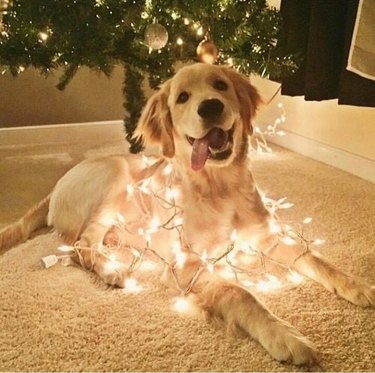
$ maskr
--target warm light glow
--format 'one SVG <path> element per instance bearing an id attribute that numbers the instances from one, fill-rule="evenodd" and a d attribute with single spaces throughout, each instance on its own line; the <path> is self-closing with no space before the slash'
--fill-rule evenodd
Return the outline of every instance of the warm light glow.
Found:
<path id="1" fill-rule="evenodd" d="M 302 277 L 299 273 L 292 271 L 290 271 L 287 275 L 288 280 L 293 283 L 295 284 L 299 284 L 303 282 L 304 280 L 303 275 Z"/>
<path id="2" fill-rule="evenodd" d="M 188 312 L 190 308 L 190 304 L 187 300 L 186 298 L 180 297 L 181 298 L 177 298 L 173 306 L 174 310 L 175 310 L 178 312 L 184 313 Z"/>
<path id="3" fill-rule="evenodd" d="M 143 289 L 142 288 L 137 282 L 134 278 L 127 278 L 125 282 L 125 287 L 124 289 L 129 292 L 135 292 L 133 293 L 139 292 Z"/>
<path id="4" fill-rule="evenodd" d="M 174 219 L 174 223 L 176 226 L 184 224 L 183 223 L 183 219 L 182 217 L 178 217 Z"/>
<path id="5" fill-rule="evenodd" d="M 145 194 L 151 194 L 151 192 L 149 188 L 148 189 L 149 184 L 150 186 L 151 178 L 148 178 L 144 180 L 139 188 L 140 191 Z"/>
<path id="6" fill-rule="evenodd" d="M 148 260 L 144 260 L 141 265 L 141 270 L 148 271 L 152 271 L 156 269 L 156 264 L 152 261 Z"/>
<path id="7" fill-rule="evenodd" d="M 242 285 L 248 288 L 253 287 L 255 285 L 254 282 L 253 282 L 249 280 L 243 280 L 242 283 Z"/>
<path id="8" fill-rule="evenodd" d="M 101 218 L 100 221 L 102 225 L 109 227 L 115 224 L 115 220 L 113 214 L 108 212 L 109 213 L 105 213 Z"/>
<path id="9" fill-rule="evenodd" d="M 197 30 L 197 34 L 198 36 L 202 36 L 204 32 L 204 31 L 202 26 L 200 26 Z"/>
<path id="10" fill-rule="evenodd" d="M 292 203 L 283 203 L 278 206 L 278 207 L 282 209 L 288 209 L 294 206 L 294 204 Z"/>
<path id="11" fill-rule="evenodd" d="M 126 186 L 126 189 L 129 196 L 133 196 L 134 192 L 134 188 L 133 185 L 129 184 Z"/>
<path id="12" fill-rule="evenodd" d="M 232 241 L 233 244 L 236 240 L 237 238 L 237 231 L 235 230 L 233 230 L 230 236 L 230 240 Z"/>
<path id="13" fill-rule="evenodd" d="M 126 223 L 125 222 L 125 219 L 123 215 L 119 213 L 117 213 L 116 217 L 118 221 L 122 224 Z"/>
<path id="14" fill-rule="evenodd" d="M 105 272 L 109 272 L 111 273 L 119 270 L 121 266 L 119 262 L 115 260 L 110 260 L 110 259 L 104 264 L 104 268 Z"/>
<path id="15" fill-rule="evenodd" d="M 177 45 L 181 46 L 182 44 L 183 46 L 183 42 L 184 43 L 182 38 L 180 37 L 178 37 L 176 41 Z"/>
<path id="16" fill-rule="evenodd" d="M 71 246 L 66 245 L 62 245 L 58 247 L 57 250 L 63 252 L 74 252 L 74 248 Z"/>
<path id="17" fill-rule="evenodd" d="M 213 274 L 214 272 L 214 265 L 212 263 L 208 263 L 207 266 L 207 270 L 211 273 Z"/>
<path id="18" fill-rule="evenodd" d="M 173 169 L 173 165 L 170 163 L 166 165 L 163 171 L 163 173 L 164 175 L 168 175 L 172 173 Z"/>
<path id="19" fill-rule="evenodd" d="M 323 245 L 325 242 L 325 240 L 321 239 L 317 239 L 313 240 L 312 244 L 315 245 L 320 246 L 318 245 Z"/>
<path id="20" fill-rule="evenodd" d="M 303 224 L 310 224 L 312 221 L 312 217 L 306 217 L 305 219 L 304 217 Z"/>
<path id="21" fill-rule="evenodd" d="M 280 232 L 281 231 L 281 227 L 280 226 L 276 221 L 272 219 L 272 220 L 269 221 L 269 225 L 270 231 L 272 234 L 276 234 Z"/>
<path id="22" fill-rule="evenodd" d="M 269 281 L 262 280 L 258 281 L 257 285 L 257 289 L 260 291 L 265 292 L 278 289 L 281 287 L 281 283 L 279 279 L 275 276 L 267 273 L 266 276 L 268 280 Z"/>
<path id="23" fill-rule="evenodd" d="M 150 230 L 149 228 L 148 233 L 155 233 L 159 228 L 161 223 L 159 218 L 156 216 L 155 216 L 151 219 L 150 226 Z"/>
<path id="24" fill-rule="evenodd" d="M 43 41 L 44 42 L 48 39 L 49 35 L 45 32 L 39 32 L 38 35 L 39 39 Z"/>
<path id="25" fill-rule="evenodd" d="M 167 188 L 166 193 L 166 198 L 168 201 L 172 201 L 176 199 L 179 195 L 179 191 L 177 189 L 173 188 Z"/>
<path id="26" fill-rule="evenodd" d="M 288 236 L 285 236 L 281 238 L 281 241 L 285 244 L 289 246 L 295 245 L 296 243 L 296 241 L 292 238 Z"/>

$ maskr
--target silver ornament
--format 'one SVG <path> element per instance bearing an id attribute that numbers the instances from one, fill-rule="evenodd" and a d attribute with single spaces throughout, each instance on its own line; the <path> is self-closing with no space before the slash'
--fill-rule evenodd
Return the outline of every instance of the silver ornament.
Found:
<path id="1" fill-rule="evenodd" d="M 145 31 L 145 42 L 149 48 L 154 49 L 160 49 L 162 48 L 167 44 L 168 40 L 168 32 L 165 27 L 157 23 L 155 23 L 148 26 L 147 27 Z"/>

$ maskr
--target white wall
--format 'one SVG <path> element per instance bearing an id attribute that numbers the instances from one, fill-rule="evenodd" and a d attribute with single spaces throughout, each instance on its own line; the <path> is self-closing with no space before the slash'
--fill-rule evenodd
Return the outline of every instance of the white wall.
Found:
<path id="1" fill-rule="evenodd" d="M 269 105 L 261 108 L 256 121 L 262 124 L 273 123 L 274 119 L 278 117 L 280 113 L 277 104 L 282 103 L 286 111 L 286 122 L 278 127 L 311 140 L 312 140 L 346 152 L 370 159 L 375 161 L 375 108 L 358 107 L 345 105 L 338 105 L 336 100 L 330 100 L 317 102 L 313 101 L 304 101 L 303 97 L 280 96 L 280 92 Z M 259 90 L 266 101 L 277 91 L 279 84 L 257 77 L 253 77 L 252 82 Z"/>

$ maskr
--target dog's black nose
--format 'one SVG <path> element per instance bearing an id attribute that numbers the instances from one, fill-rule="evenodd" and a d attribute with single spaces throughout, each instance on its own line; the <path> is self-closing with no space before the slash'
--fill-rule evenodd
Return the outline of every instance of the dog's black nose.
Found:
<path id="1" fill-rule="evenodd" d="M 224 107 L 224 105 L 220 100 L 216 99 L 209 99 L 201 102 L 198 108 L 198 113 L 203 119 L 212 120 L 217 118 L 222 114 Z"/>

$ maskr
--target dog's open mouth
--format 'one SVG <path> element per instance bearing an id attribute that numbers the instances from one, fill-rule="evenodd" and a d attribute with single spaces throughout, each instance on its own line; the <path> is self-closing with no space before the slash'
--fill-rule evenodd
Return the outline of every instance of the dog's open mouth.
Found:
<path id="1" fill-rule="evenodd" d="M 191 166 L 193 170 L 197 171 L 203 168 L 208 158 L 218 161 L 228 159 L 232 152 L 233 138 L 234 126 L 228 132 L 216 127 L 212 129 L 202 138 L 197 139 L 186 135 L 188 141 L 192 146 L 191 162 Z"/>

